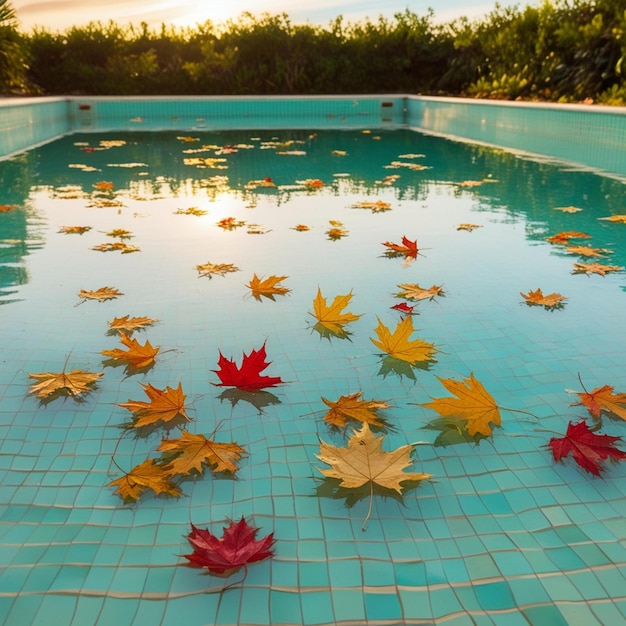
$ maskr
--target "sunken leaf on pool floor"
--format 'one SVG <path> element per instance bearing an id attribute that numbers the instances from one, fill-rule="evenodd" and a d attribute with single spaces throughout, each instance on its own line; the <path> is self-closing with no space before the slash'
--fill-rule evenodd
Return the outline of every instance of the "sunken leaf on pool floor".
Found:
<path id="1" fill-rule="evenodd" d="M 363 531 L 371 513 L 375 485 L 392 490 L 402 495 L 405 482 L 418 482 L 430 478 L 431 475 L 413 472 L 405 473 L 404 469 L 412 464 L 411 455 L 414 445 L 408 444 L 389 452 L 382 451 L 384 436 L 376 437 L 371 431 L 368 424 L 364 422 L 360 430 L 355 430 L 346 447 L 337 447 L 320 440 L 320 453 L 315 457 L 332 467 L 325 469 L 319 469 L 320 473 L 329 478 L 340 480 L 339 487 L 347 489 L 357 489 L 365 485 L 370 486 L 370 506 L 362 527 Z"/>

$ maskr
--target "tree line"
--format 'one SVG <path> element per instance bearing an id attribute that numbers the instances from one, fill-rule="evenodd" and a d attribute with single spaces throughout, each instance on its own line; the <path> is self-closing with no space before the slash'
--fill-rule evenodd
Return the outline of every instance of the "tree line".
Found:
<path id="1" fill-rule="evenodd" d="M 436 22 L 432 9 L 422 16 L 408 10 L 389 19 L 382 17 L 352 23 L 339 16 L 327 25 L 294 24 L 286 14 L 244 14 L 219 26 L 209 21 L 189 29 L 164 25 L 159 28 L 98 22 L 57 32 L 39 28 L 23 33 L 9 0 L 0 0 L 0 94 L 45 95 L 296 95 L 402 93 L 566 102 L 591 102 L 614 105 L 626 105 L 626 11 L 623 0 L 545 0 L 538 6 L 499 7 L 475 21 L 464 17 L 445 23 Z"/>

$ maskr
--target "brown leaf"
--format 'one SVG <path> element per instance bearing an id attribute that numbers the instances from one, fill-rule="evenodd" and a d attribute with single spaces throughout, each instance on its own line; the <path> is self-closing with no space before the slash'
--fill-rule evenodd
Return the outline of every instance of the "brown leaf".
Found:
<path id="1" fill-rule="evenodd" d="M 222 263 L 220 264 L 208 262 L 201 265 L 197 265 L 196 268 L 200 275 L 201 276 L 206 276 L 210 278 L 214 275 L 218 275 L 224 277 L 228 273 L 240 271 L 239 268 L 231 264 Z"/>
<path id="2" fill-rule="evenodd" d="M 442 286 L 433 285 L 428 289 L 420 287 L 420 284 L 399 284 L 398 287 L 403 290 L 397 293 L 395 297 L 403 298 L 409 300 L 419 300 L 428 299 L 432 300 L 437 296 L 445 296 Z"/>
<path id="3" fill-rule="evenodd" d="M 58 233 L 69 234 L 79 234 L 81 235 L 91 230 L 92 226 L 64 226 L 59 229 Z"/>
<path id="4" fill-rule="evenodd" d="M 623 268 L 619 266 L 613 266 L 605 265 L 598 263 L 574 263 L 573 273 L 585 273 L 587 274 L 596 273 L 603 276 L 611 272 L 618 272 L 623 270 Z"/>

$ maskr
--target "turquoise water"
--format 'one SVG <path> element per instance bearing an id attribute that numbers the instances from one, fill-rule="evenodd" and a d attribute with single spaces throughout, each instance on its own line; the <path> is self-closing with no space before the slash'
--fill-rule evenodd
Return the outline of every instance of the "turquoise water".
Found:
<path id="1" fill-rule="evenodd" d="M 625 273 L 572 274 L 573 263 L 586 260 L 544 240 L 559 231 L 583 231 L 591 238 L 572 242 L 609 250 L 599 262 L 626 267 L 626 225 L 597 218 L 626 214 L 624 182 L 406 131 L 379 132 L 194 132 L 197 141 L 183 141 L 174 133 L 75 134 L 0 164 L 1 204 L 17 207 L 0 213 L 0 299 L 2 362 L 0 377 L 0 620 L 9 625 L 55 623 L 84 624 L 332 624 L 444 623 L 449 624 L 611 624 L 626 621 L 625 464 L 608 464 L 602 478 L 592 477 L 570 459 L 555 465 L 545 443 L 587 414 L 570 392 L 609 384 L 626 393 L 624 315 Z M 176 387 L 180 381 L 188 398 L 191 431 L 238 443 L 249 451 L 234 479 L 206 475 L 181 483 L 185 495 L 175 500 L 144 495 L 136 505 L 125 505 L 107 483 L 155 453 L 162 431 L 140 439 L 119 429 L 130 414 L 115 404 L 144 396 L 140 384 Z M 361 529 L 370 501 L 326 497 L 320 482 L 319 439 L 345 446 L 346 436 L 324 424 L 325 398 L 357 393 L 388 402 L 385 450 L 419 441 L 410 470 L 434 476 L 398 500 L 376 496 L 366 532 Z M 227 519 L 243 516 L 277 540 L 274 559 L 252 564 L 244 583 L 218 593 L 229 582 L 182 566 L 191 522 L 219 534 Z M 440 431 L 425 429 L 438 415 L 417 404 L 448 395 L 436 377 L 461 379 L 473 372 L 501 406 L 533 413 L 534 417 L 502 410 L 502 428 L 479 444 L 436 445 Z M 395 294 L 401 284 L 442 285 L 445 295 L 416 305 L 415 334 L 440 350 L 430 367 L 385 371 L 372 341 L 378 318 L 392 329 L 400 321 Z M 162 348 L 149 372 L 127 375 L 122 368 L 105 367 L 101 352 L 119 346 L 106 322 L 126 314 L 156 318 L 159 322 L 134 336 Z M 224 393 L 215 374 L 219 353 L 236 360 L 265 343 L 270 367 L 264 372 L 286 382 L 253 398 Z M 29 393 L 29 372 L 61 371 L 67 368 L 104 372 L 96 390 L 81 402 L 60 398 L 43 405 Z M 320 337 L 310 314 L 318 286 L 327 298 L 352 292 L 349 310 L 362 316 L 350 326 L 350 339 Z M 282 275 L 289 294 L 256 301 L 245 286 L 254 275 Z M 135 254 L 93 251 L 115 227 L 132 231 Z M 539 288 L 568 297 L 561 310 L 526 306 L 519 293 Z M 418 242 L 420 254 L 413 263 L 384 256 L 383 241 L 399 242 L 403 235 Z M 116 286 L 125 295 L 106 302 L 80 302 L 79 290 Z M 197 264 L 232 263 L 241 271 L 211 278 L 198 276 Z M 605 416 L 602 433 L 626 436 L 625 422 Z M 198 157 L 224 159 L 216 170 L 183 162 Z M 328 237 L 329 221 L 341 221 L 347 234 L 336 241 Z M 379 213 L 352 205 L 381 200 L 391 208 Z M 215 224 L 230 216 L 247 224 L 230 232 Z M 72 225 L 92 226 L 84 235 L 62 234 L 58 229 Z M 237 152 L 197 151 L 204 145 L 240 147 Z M 247 183 L 268 177 L 278 186 L 249 189 Z M 424 169 L 388 168 L 394 161 L 424 165 Z M 113 190 L 96 193 L 95 183 L 113 182 Z M 101 139 L 125 142 L 101 151 Z M 322 188 L 298 184 L 306 179 L 323 181 Z M 481 226 L 470 232 L 456 229 L 463 222 Z M 570 205 L 583 210 L 572 214 L 554 209 Z M 194 207 L 206 215 L 176 214 Z M 400 175 L 390 186 L 381 183 L 389 175 Z"/>

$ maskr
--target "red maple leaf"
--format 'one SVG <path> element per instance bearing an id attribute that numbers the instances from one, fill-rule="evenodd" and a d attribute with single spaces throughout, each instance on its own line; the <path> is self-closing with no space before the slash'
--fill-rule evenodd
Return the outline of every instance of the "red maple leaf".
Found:
<path id="1" fill-rule="evenodd" d="M 565 436 L 561 438 L 551 438 L 548 445 L 552 450 L 554 460 L 559 461 L 571 454 L 579 466 L 596 476 L 600 476 L 600 472 L 604 469 L 600 462 L 609 459 L 617 461 L 626 459 L 626 452 L 615 447 L 616 441 L 621 441 L 621 437 L 611 436 L 603 434 L 596 434 L 588 428 L 585 419 L 576 424 L 569 422 Z"/>
<path id="2" fill-rule="evenodd" d="M 409 240 L 406 236 L 402 236 L 402 244 L 398 244 L 390 242 L 384 242 L 383 245 L 387 247 L 393 253 L 397 253 L 404 256 L 408 259 L 414 259 L 418 256 L 418 252 L 417 241 L 413 241 Z"/>
<path id="3" fill-rule="evenodd" d="M 208 530 L 200 529 L 191 524 L 192 531 L 186 536 L 193 549 L 193 554 L 183 555 L 188 561 L 187 565 L 191 567 L 205 568 L 214 575 L 226 577 L 231 575 L 249 563 L 255 562 L 270 558 L 274 555 L 272 547 L 275 542 L 272 533 L 259 540 L 254 539 L 259 529 L 248 525 L 243 515 L 239 522 L 230 521 L 229 526 L 223 528 L 223 535 L 221 539 L 214 535 Z"/>
<path id="4" fill-rule="evenodd" d="M 402 302 L 397 304 L 390 307 L 391 309 L 399 311 L 402 313 L 409 315 L 413 313 L 415 307 L 413 306 L 408 305 L 406 302 Z"/>
<path id="5" fill-rule="evenodd" d="M 258 390 L 267 387 L 272 387 L 283 382 L 280 377 L 273 376 L 260 375 L 261 372 L 269 366 L 271 362 L 266 362 L 265 342 L 259 350 L 252 350 L 249 355 L 243 354 L 243 359 L 240 369 L 233 360 L 225 358 L 220 351 L 220 354 L 218 362 L 219 370 L 213 370 L 218 376 L 221 382 L 215 386 L 235 387 L 244 390 Z"/>

